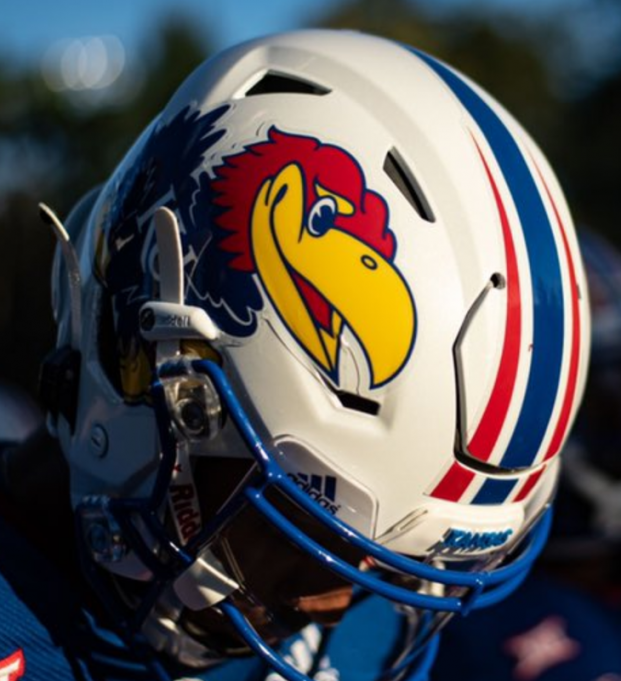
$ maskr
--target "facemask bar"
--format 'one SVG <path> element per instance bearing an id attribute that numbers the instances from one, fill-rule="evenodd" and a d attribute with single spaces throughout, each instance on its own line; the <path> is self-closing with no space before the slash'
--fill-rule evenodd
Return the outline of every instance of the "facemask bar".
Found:
<path id="1" fill-rule="evenodd" d="M 372 541 L 327 512 L 303 493 L 278 464 L 254 428 L 238 400 L 223 370 L 216 363 L 206 360 L 196 360 L 190 363 L 190 371 L 209 376 L 235 425 L 258 464 L 260 475 L 242 491 L 243 496 L 269 519 L 293 542 L 337 574 L 367 590 L 378 593 L 387 598 L 413 607 L 466 614 L 471 609 L 491 605 L 503 599 L 521 583 L 533 561 L 544 545 L 551 519 L 548 513 L 533 532 L 531 542 L 510 565 L 489 572 L 469 573 L 447 569 L 439 569 L 393 552 Z M 307 536 L 302 533 L 265 498 L 265 491 L 270 485 L 278 488 L 310 514 L 336 534 L 379 562 L 399 572 L 429 581 L 473 590 L 466 597 L 436 596 L 416 593 L 406 588 L 388 584 L 378 577 L 353 567 L 336 556 L 327 552 Z M 187 363 L 171 362 L 162 366 L 159 373 L 162 378 L 179 375 L 188 371 Z M 218 516 L 228 515 L 231 509 L 225 508 Z M 206 533 L 202 531 L 197 540 L 202 543 L 201 536 Z"/>
<path id="2" fill-rule="evenodd" d="M 196 360 L 191 363 L 192 370 L 209 376 L 239 431 L 258 464 L 262 475 L 259 481 L 246 486 L 243 493 L 247 500 L 271 520 L 289 539 L 312 555 L 321 563 L 341 576 L 365 589 L 379 593 L 387 598 L 413 607 L 466 614 L 473 608 L 485 607 L 501 600 L 519 585 L 545 543 L 551 520 L 547 512 L 532 533 L 531 541 L 510 565 L 488 572 L 466 573 L 455 570 L 436 568 L 396 553 L 377 544 L 326 511 L 311 499 L 288 477 L 265 445 L 242 408 L 223 370 L 215 363 L 204 360 Z M 406 588 L 387 584 L 380 579 L 353 567 L 336 556 L 327 552 L 289 522 L 265 497 L 265 489 L 270 486 L 275 486 L 333 532 L 382 564 L 399 572 L 425 580 L 446 585 L 472 589 L 472 593 L 465 597 L 448 597 L 417 594 Z M 174 368 L 166 364 L 159 373 L 163 375 Z"/>
<path id="3" fill-rule="evenodd" d="M 308 676 L 291 666 L 282 657 L 260 638 L 245 618 L 233 604 L 225 602 L 220 606 L 238 632 L 256 654 L 266 661 L 271 667 L 289 681 L 313 681 Z M 404 671 L 411 668 L 413 664 L 417 662 L 416 677 L 419 681 L 426 681 L 437 655 L 440 639 L 436 636 L 430 640 L 426 646 L 410 653 L 407 658 L 396 668 L 381 677 L 396 677 Z"/>
<path id="4" fill-rule="evenodd" d="M 250 503 L 279 529 L 287 538 L 326 568 L 364 590 L 413 608 L 466 615 L 469 611 L 495 604 L 513 592 L 525 578 L 531 565 L 544 547 L 551 525 L 551 513 L 548 508 L 531 532 L 531 536 L 511 564 L 494 570 L 469 573 L 434 567 L 396 553 L 377 544 L 326 511 L 311 499 L 286 475 L 254 427 L 238 399 L 226 375 L 219 365 L 209 360 L 180 360 L 166 362 L 159 367 L 157 379 L 152 387 L 153 404 L 156 412 L 162 451 L 161 463 L 151 496 L 146 499 L 131 498 L 105 499 L 105 509 L 118 524 L 127 543 L 152 574 L 153 579 L 130 623 L 118 610 L 114 614 L 125 622 L 125 631 L 140 635 L 140 629 L 166 586 L 194 563 L 201 550 L 235 515 L 244 504 Z M 178 445 L 162 381 L 186 377 L 194 381 L 202 375 L 213 384 L 227 412 L 257 464 L 256 475 L 204 525 L 200 533 L 182 547 L 173 540 L 161 519 L 161 510 L 166 502 Z M 469 590 L 464 596 L 440 596 L 418 593 L 402 586 L 390 584 L 377 575 L 354 567 L 304 534 L 275 508 L 266 497 L 268 488 L 277 488 L 331 531 L 390 569 L 419 579 Z M 248 646 L 291 681 L 310 681 L 307 677 L 283 661 L 254 630 L 245 617 L 228 598 L 216 606 L 226 615 Z M 105 594 L 108 588 L 91 559 L 86 567 L 95 588 Z M 156 556 L 144 537 L 145 529 L 159 549 Z M 88 555 L 92 553 L 79 530 L 84 551 Z M 78 518 L 85 509 L 78 507 Z"/>
<path id="5" fill-rule="evenodd" d="M 439 646 L 440 637 L 433 634 L 437 633 L 437 629 L 433 629 L 433 615 L 429 612 L 423 612 L 420 617 L 420 622 L 416 624 L 410 638 L 409 642 L 405 644 L 404 649 L 400 656 L 392 665 L 390 669 L 390 676 L 394 679 L 402 679 L 416 664 L 416 679 L 427 679 L 428 675 L 435 660 Z"/>

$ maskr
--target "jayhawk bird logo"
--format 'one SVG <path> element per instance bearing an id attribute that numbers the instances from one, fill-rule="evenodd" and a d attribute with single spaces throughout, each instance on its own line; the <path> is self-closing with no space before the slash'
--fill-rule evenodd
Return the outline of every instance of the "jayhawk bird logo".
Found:
<path id="1" fill-rule="evenodd" d="M 366 187 L 363 172 L 356 160 L 344 150 L 311 137 L 287 133 L 272 126 L 267 141 L 248 146 L 243 152 L 225 158 L 224 164 L 216 168 L 212 188 L 216 195 L 215 202 L 224 209 L 216 221 L 227 234 L 218 244 L 221 249 L 231 253 L 230 267 L 257 274 L 262 286 L 290 333 L 319 366 L 337 383 L 340 340 L 344 327 L 349 326 L 367 357 L 373 387 L 386 383 L 401 369 L 410 352 L 414 336 L 414 305 L 407 283 L 394 264 L 396 245 L 394 234 L 388 227 L 388 207 L 383 198 Z"/>
<path id="2" fill-rule="evenodd" d="M 137 309 L 151 297 L 155 283 L 148 267 L 148 218 L 161 203 L 176 211 L 181 220 L 188 304 L 202 306 L 226 334 L 245 338 L 257 331 L 257 317 L 266 296 L 293 338 L 323 372 L 339 385 L 339 354 L 344 328 L 350 328 L 367 360 L 372 389 L 388 383 L 403 368 L 411 352 L 415 335 L 415 306 L 408 284 L 394 262 L 397 244 L 390 227 L 387 201 L 368 188 L 360 164 L 345 150 L 312 137 L 270 128 L 266 139 L 219 158 L 218 164 L 195 174 L 208 151 L 226 132 L 218 123 L 228 107 L 200 116 L 185 110 L 153 134 L 127 183 L 118 193 L 100 252 L 98 270 L 115 299 L 118 317 L 127 318 L 124 346 L 135 353 L 138 346 Z M 139 274 L 128 264 L 133 256 L 144 264 Z"/>

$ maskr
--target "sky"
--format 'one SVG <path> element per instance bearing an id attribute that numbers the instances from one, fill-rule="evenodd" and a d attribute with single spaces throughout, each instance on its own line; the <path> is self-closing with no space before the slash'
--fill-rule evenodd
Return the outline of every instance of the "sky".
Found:
<path id="1" fill-rule="evenodd" d="M 209 47 L 218 50 L 257 36 L 280 31 L 313 26 L 330 11 L 354 0 L 104 0 L 0 0 L 0 59 L 16 68 L 40 66 L 50 88 L 77 90 L 95 83 L 96 88 L 88 87 L 89 92 L 96 90 L 105 99 L 114 89 L 107 86 L 116 82 L 116 92 L 122 94 L 119 84 L 124 74 L 126 83 L 138 80 L 137 70 L 143 62 L 144 47 L 149 44 L 150 35 L 160 23 L 163 15 L 178 14 L 189 16 Z M 572 50 L 569 80 L 573 77 L 571 69 L 577 64 L 587 76 L 604 72 L 621 57 L 621 11 L 605 12 L 605 7 L 616 4 L 619 0 L 402 0 L 421 3 L 436 13 L 449 13 L 462 6 L 476 5 L 491 14 L 499 10 L 508 9 L 529 19 L 547 15 L 555 21 L 572 25 L 577 38 Z M 121 49 L 121 57 L 112 43 L 84 44 L 94 37 L 112 38 Z M 61 76 L 63 57 L 69 72 Z M 561 65 L 567 57 L 559 53 L 557 59 Z M 103 75 L 103 63 L 107 70 Z"/>
<path id="2" fill-rule="evenodd" d="M 196 18 L 197 24 L 213 42 L 215 48 L 222 48 L 258 35 L 312 25 L 330 8 L 344 4 L 349 0 L 106 0 L 102 3 L 95 0 L 0 0 L 0 53 L 9 54 L 17 65 L 40 60 L 47 49 L 53 44 L 63 39 L 81 38 L 91 35 L 111 34 L 120 38 L 130 56 L 147 36 L 161 14 L 168 12 L 185 12 Z M 482 5 L 518 7 L 525 12 L 535 12 L 552 7 L 571 6 L 573 0 L 478 0 Z M 450 8 L 474 0 L 425 0 L 435 7 Z"/>
<path id="3" fill-rule="evenodd" d="M 146 38 L 160 16 L 167 13 L 185 13 L 196 18 L 197 24 L 214 43 L 216 48 L 222 48 L 255 36 L 312 24 L 314 18 L 321 15 L 326 8 L 338 4 L 343 0 L 203 0 L 107 0 L 100 2 L 93 0 L 0 0 L 0 52 L 9 53 L 16 62 L 39 60 L 47 49 L 55 42 L 63 39 L 106 34 L 116 35 L 124 44 L 129 54 Z"/>

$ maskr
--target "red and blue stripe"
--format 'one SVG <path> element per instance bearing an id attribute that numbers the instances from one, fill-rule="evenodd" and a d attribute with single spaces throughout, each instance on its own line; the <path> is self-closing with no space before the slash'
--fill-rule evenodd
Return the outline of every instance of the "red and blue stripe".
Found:
<path id="1" fill-rule="evenodd" d="M 580 323 L 576 274 L 561 216 L 542 175 L 538 174 L 550 204 L 561 240 L 570 289 L 571 311 L 566 310 L 562 268 L 552 220 L 528 163 L 514 136 L 497 113 L 472 86 L 445 65 L 424 53 L 408 48 L 428 65 L 445 83 L 468 111 L 485 139 L 516 209 L 530 270 L 530 282 L 520 280 L 513 234 L 497 183 L 482 150 L 477 145 L 498 209 L 506 255 L 507 317 L 503 347 L 497 376 L 482 417 L 468 445 L 469 454 L 482 461 L 488 461 L 503 429 L 516 384 L 522 339 L 523 287 L 532 287 L 532 341 L 529 373 L 520 410 L 507 445 L 496 465 L 504 469 L 526 469 L 536 464 L 548 432 L 560 391 L 564 390 L 560 408 L 543 460 L 549 459 L 558 452 L 568 426 L 575 395 L 579 363 Z M 431 495 L 458 501 L 466 492 L 476 474 L 456 462 L 433 491 Z M 520 479 L 512 478 L 487 478 L 470 503 L 501 503 L 512 493 Z M 519 498 L 535 484 L 541 473 L 537 471 L 529 478 L 518 493 Z M 568 311 L 572 318 L 571 335 L 566 339 L 565 322 Z M 569 367 L 562 386 L 561 381 L 564 360 L 569 355 Z M 566 353 L 565 342 L 571 342 L 570 352 Z"/>

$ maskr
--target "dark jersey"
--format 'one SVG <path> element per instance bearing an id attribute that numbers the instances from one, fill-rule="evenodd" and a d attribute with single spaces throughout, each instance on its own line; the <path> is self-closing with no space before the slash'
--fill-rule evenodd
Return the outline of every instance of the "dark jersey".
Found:
<path id="1" fill-rule="evenodd" d="M 159 681 L 166 679 L 213 681 L 275 681 L 281 678 L 256 657 L 233 660 L 203 671 L 180 669 L 169 666 L 142 650 L 131 649 L 113 632 L 96 621 L 81 602 L 77 585 L 73 584 L 0 517 L 0 681 L 69 681 Z M 292 664 L 318 681 L 376 681 L 387 664 L 395 659 L 406 631 L 405 618 L 396 612 L 392 605 L 380 597 L 370 597 L 353 606 L 339 626 L 327 634 L 312 625 L 284 644 L 280 651 Z M 423 681 L 433 656 L 434 644 L 418 659 L 405 667 L 398 681 Z"/>
<path id="2" fill-rule="evenodd" d="M 621 630 L 613 613 L 602 604 L 577 590 L 540 574 L 533 574 L 512 596 L 498 606 L 475 612 L 465 618 L 455 619 L 444 631 L 437 662 L 432 673 L 432 681 L 455 681 L 459 679 L 472 681 L 621 681 Z"/>

